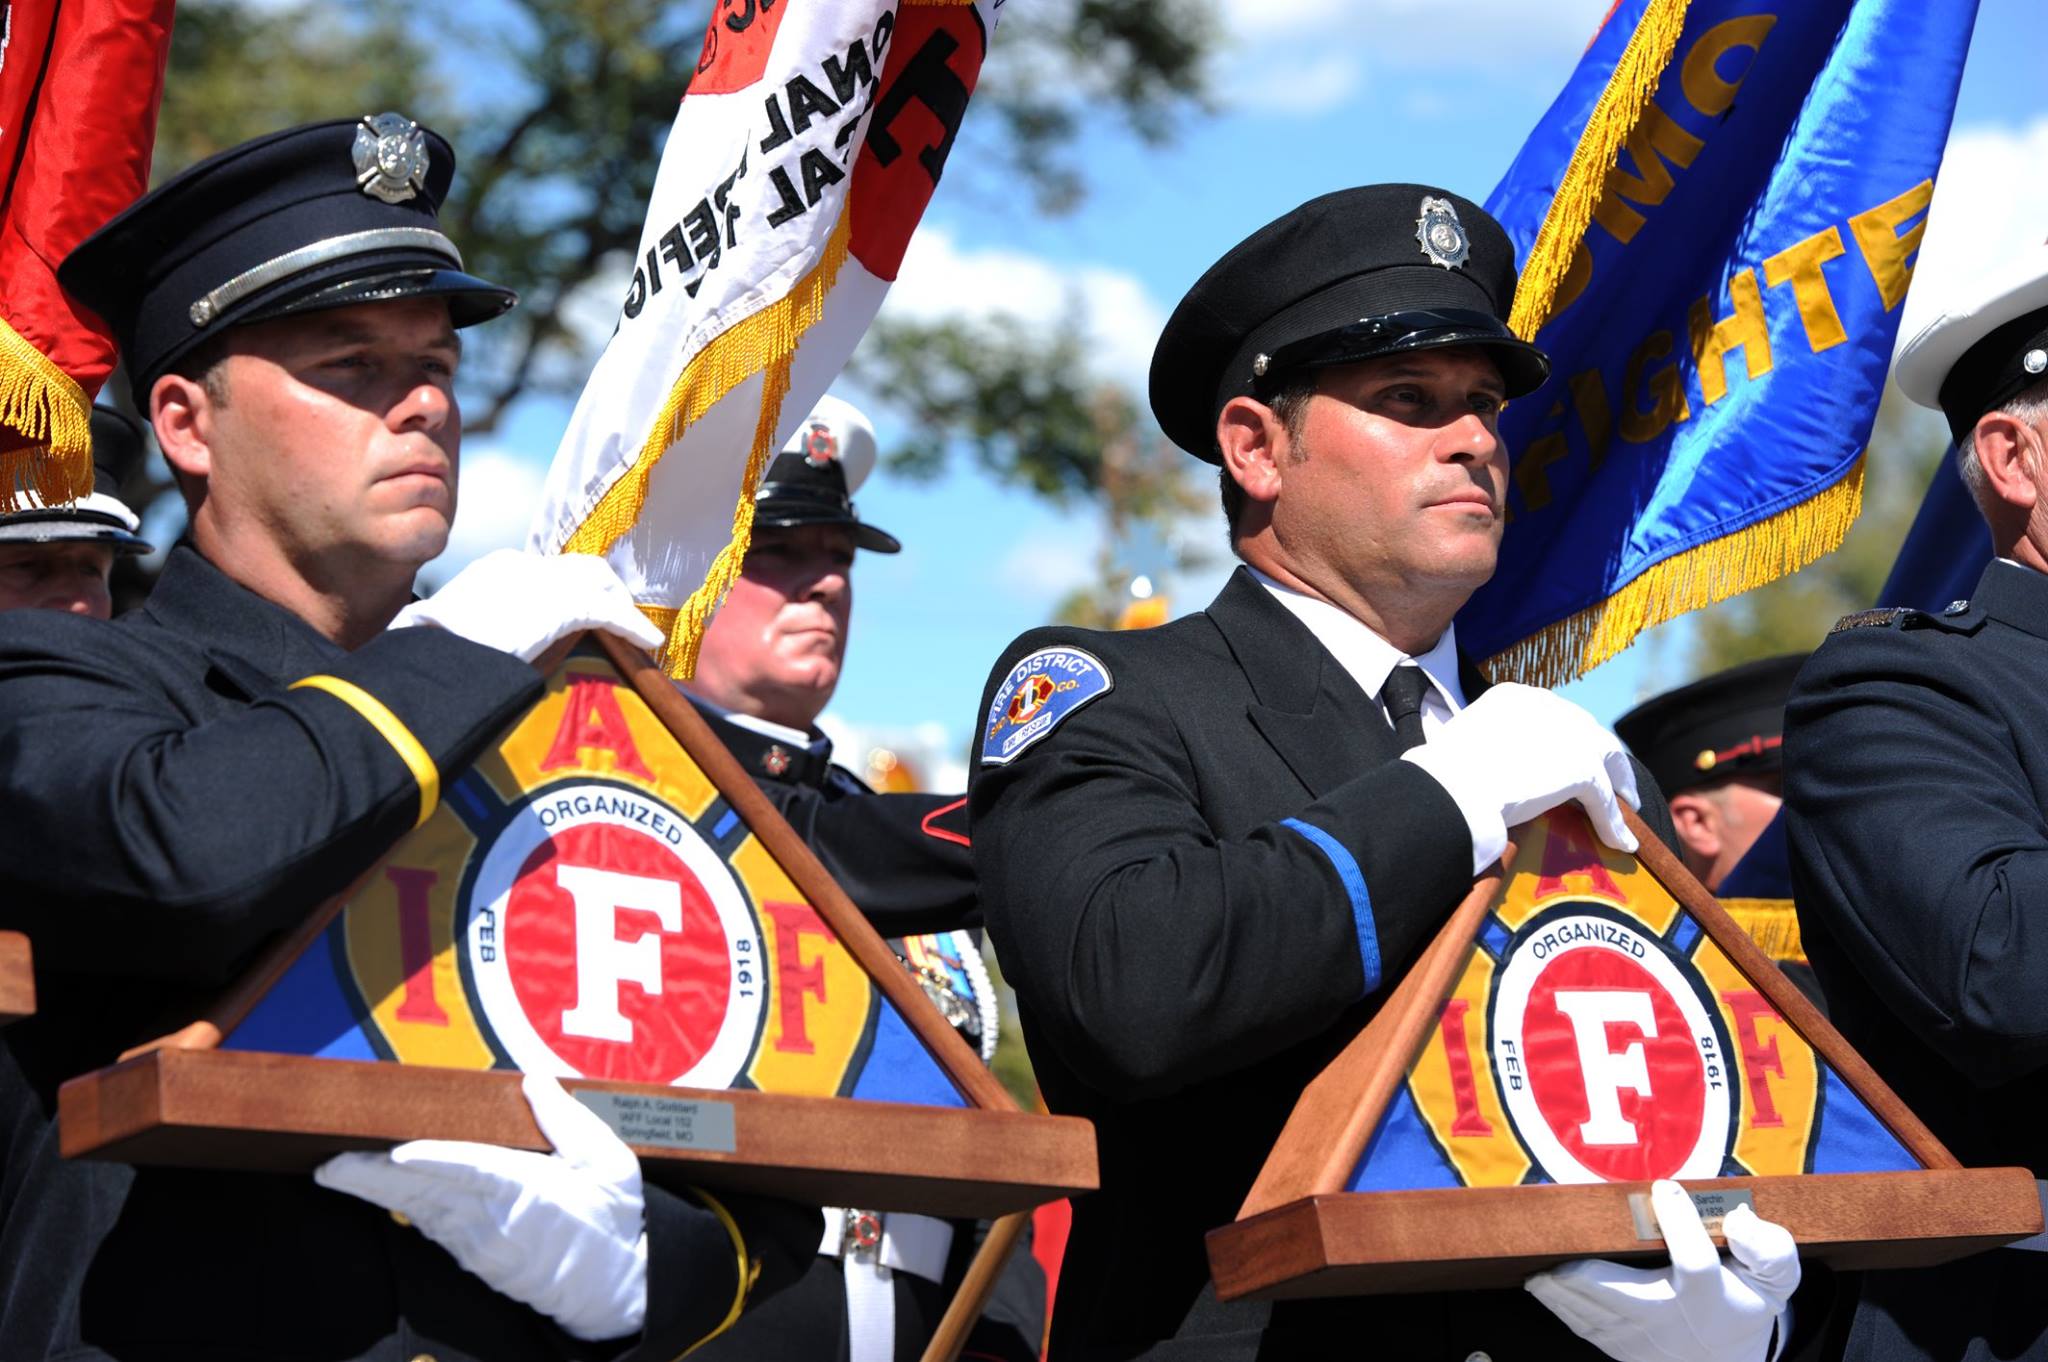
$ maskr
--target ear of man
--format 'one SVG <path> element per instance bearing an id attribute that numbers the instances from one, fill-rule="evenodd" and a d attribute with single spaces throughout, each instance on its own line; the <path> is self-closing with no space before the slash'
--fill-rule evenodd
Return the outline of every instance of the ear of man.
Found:
<path id="1" fill-rule="evenodd" d="M 226 405 L 227 383 L 224 358 L 192 372 L 172 372 L 159 377 L 151 387 L 148 414 L 160 448 L 189 509 L 195 510 L 204 498 L 211 467 L 213 429 L 217 410 Z"/>
<path id="2" fill-rule="evenodd" d="M 2040 436 L 2033 426 L 2009 411 L 1993 411 L 1980 418 L 1974 433 L 1977 458 L 1989 491 L 1997 501 L 2018 511 L 2030 511 L 2040 497 L 2039 480 L 2042 445 Z"/>
<path id="3" fill-rule="evenodd" d="M 1224 470 L 1242 494 L 1242 503 L 1233 525 L 1234 538 L 1257 531 L 1279 498 L 1286 464 L 1295 457 L 1293 436 L 1280 412 L 1256 399 L 1240 396 L 1231 399 L 1218 415 L 1217 440 Z"/>

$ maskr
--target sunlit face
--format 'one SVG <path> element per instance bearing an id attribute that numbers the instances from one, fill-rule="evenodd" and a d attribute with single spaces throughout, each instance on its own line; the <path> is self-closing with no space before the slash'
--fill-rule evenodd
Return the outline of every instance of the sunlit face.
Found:
<path id="1" fill-rule="evenodd" d="M 461 349 L 442 299 L 412 298 L 309 313 L 239 328 L 226 361 L 226 400 L 209 408 L 207 497 L 221 517 L 271 537 L 290 561 L 340 568 L 367 562 L 421 565 L 443 551 L 455 513 L 461 418 L 452 389 Z"/>
<path id="2" fill-rule="evenodd" d="M 745 713 L 796 728 L 807 728 L 830 700 L 842 668 L 852 601 L 851 572 L 856 548 L 852 530 L 839 524 L 779 528 L 757 527 L 740 577 L 708 625 L 690 689 L 728 710 Z"/>
<path id="3" fill-rule="evenodd" d="M 1274 536 L 1311 586 L 1340 581 L 1369 600 L 1389 591 L 1454 586 L 1474 590 L 1492 576 L 1503 531 L 1508 459 L 1497 428 L 1505 389 L 1495 362 L 1476 349 L 1435 349 L 1325 369 L 1303 412 L 1272 519 Z"/>
<path id="4" fill-rule="evenodd" d="M 111 617 L 110 576 L 114 560 L 114 549 L 102 543 L 81 541 L 0 546 L 0 611 L 31 608 L 52 609 L 104 620 Z"/>

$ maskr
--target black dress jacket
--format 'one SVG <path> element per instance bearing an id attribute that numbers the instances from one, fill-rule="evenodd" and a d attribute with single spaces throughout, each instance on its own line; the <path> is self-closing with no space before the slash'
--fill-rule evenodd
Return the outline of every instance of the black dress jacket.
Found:
<path id="1" fill-rule="evenodd" d="M 1401 761 L 1385 715 L 1298 619 L 1241 569 L 1206 611 L 1139 633 L 1036 629 L 1013 643 L 996 665 L 977 722 L 1014 663 L 1045 646 L 1079 647 L 1103 662 L 1114 684 L 1005 765 L 975 762 L 970 817 L 988 927 L 1017 996 L 1036 1071 L 1050 1109 L 1096 1123 L 1102 1190 L 1078 1200 L 1053 1317 L 1052 1362 L 1131 1358 L 1230 1359 L 1342 1356 L 1413 1359 L 1601 1357 L 1522 1291 L 1220 1305 L 1209 1287 L 1204 1232 L 1231 1222 L 1304 1086 L 1359 1029 L 1472 884 L 1470 834 L 1451 796 L 1418 766 Z M 1369 994 L 1351 899 L 1328 855 L 1281 820 L 1298 818 L 1344 846 L 1362 872 L 1383 968 Z M 1646 770 L 1635 768 L 1653 830 L 1669 838 L 1669 815 Z M 1471 700 L 1486 682 L 1465 663 L 1460 682 Z"/>
<path id="2" fill-rule="evenodd" d="M 1965 1165 L 2025 1165 L 2048 1177 L 2048 850 L 2048 575 L 1994 560 L 1971 598 L 1938 615 L 1912 610 L 1871 611 L 1842 620 L 1801 671 L 1787 709 L 1785 790 L 1794 888 L 1804 942 L 1836 1026 Z M 1854 1359 L 2048 1359 L 2048 1254 L 2000 1250 L 1927 1271 L 1867 1274 L 1846 1355 Z"/>
<path id="3" fill-rule="evenodd" d="M 963 795 L 877 792 L 831 760 L 830 745 L 820 738 L 800 748 L 735 723 L 699 701 L 698 711 L 870 922 L 889 937 L 970 928 L 981 921 Z M 742 1319 L 694 1356 L 705 1362 L 834 1362 L 849 1355 L 847 1297 L 842 1260 L 817 1255 L 800 1281 Z M 961 1354 L 985 1362 L 1031 1362 L 1039 1356 L 1045 1327 L 1046 1278 L 1025 1245 L 1012 1253 Z M 897 1360 L 912 1362 L 921 1357 L 979 1246 L 976 1223 L 958 1220 L 941 1283 L 900 1271 L 893 1276 Z"/>
<path id="4" fill-rule="evenodd" d="M 738 1293 L 739 1255 L 714 1214 L 689 1200 L 649 1187 L 648 1327 L 643 1337 L 589 1345 L 570 1338 L 533 1310 L 498 1294 L 417 1233 L 359 1199 L 318 1187 L 309 1177 L 142 1168 L 61 1160 L 54 1126 L 56 1088 L 186 1019 L 246 966 L 254 950 L 344 887 L 412 826 L 419 814 L 420 786 L 395 747 L 359 710 L 328 691 L 292 682 L 324 674 L 372 697 L 450 779 L 464 769 L 543 689 L 535 670 L 507 655 L 430 627 L 395 631 L 344 652 L 297 617 L 236 584 L 187 544 L 172 550 L 158 588 L 141 609 L 109 624 L 43 610 L 0 614 L 0 925 L 32 937 L 40 1010 L 0 1033 L 0 1358 L 120 1359 L 120 1362 L 523 1362 L 524 1359 L 660 1358 L 664 1362 L 714 1330 Z M 765 1232 L 749 1244 L 767 1258 L 771 1285 L 790 1276 L 794 1262 Z M 815 1246 L 816 1212 L 773 1208 L 779 1220 L 806 1220 Z M 780 1240 L 800 1242 L 803 1224 L 781 1225 Z M 743 1228 L 763 1212 L 735 1207 Z"/>

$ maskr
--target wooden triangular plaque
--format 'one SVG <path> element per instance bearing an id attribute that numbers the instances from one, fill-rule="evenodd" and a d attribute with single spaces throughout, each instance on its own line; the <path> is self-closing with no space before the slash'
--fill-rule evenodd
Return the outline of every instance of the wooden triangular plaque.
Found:
<path id="1" fill-rule="evenodd" d="M 70 1081 L 60 1093 L 60 1135 L 66 1156 L 246 1168 L 303 1169 L 334 1152 L 432 1136 L 546 1149 L 517 1085 L 516 1070 L 553 1071 L 641 1153 L 652 1176 L 838 1204 L 946 1215 L 1000 1215 L 1096 1186 L 1093 1132 L 1084 1121 L 1023 1113 L 689 703 L 643 653 L 594 633 L 550 666 L 547 692 L 468 772 L 452 775 L 434 812 L 348 889 L 275 944 L 203 1018 L 107 1069 Z"/>
<path id="2" fill-rule="evenodd" d="M 1518 829 L 1500 870 L 1482 877 L 1367 1026 L 1305 1090 L 1235 1221 L 1207 1238 L 1220 1297 L 1294 1297 L 1509 1285 L 1569 1257 L 1661 1258 L 1663 1245 L 1646 1208 L 1651 1179 L 1683 1180 L 1710 1223 L 1740 1200 L 1792 1230 L 1804 1253 L 1846 1267 L 1926 1265 L 2041 1232 L 2041 1202 L 2027 1169 L 1964 1170 L 1637 816 L 1626 814 L 1642 848 L 1633 857 L 1598 844 L 1583 814 L 1569 805 Z"/>

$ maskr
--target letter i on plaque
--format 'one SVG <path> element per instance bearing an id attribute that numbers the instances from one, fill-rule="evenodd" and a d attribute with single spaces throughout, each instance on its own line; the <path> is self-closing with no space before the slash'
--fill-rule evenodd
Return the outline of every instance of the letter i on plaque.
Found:
<path id="1" fill-rule="evenodd" d="M 1210 1263 L 1222 1298 L 1355 1294 L 1515 1284 L 1541 1267 L 1584 1255 L 1654 1262 L 1664 1256 L 1645 1195 L 1653 1179 L 1677 1178 L 1693 1192 L 1711 1231 L 1735 1203 L 1789 1226 L 1806 1254 L 1846 1267 L 1930 1264 L 2040 1231 L 2041 1213 L 2031 1176 L 2023 1169 L 1964 1170 L 1641 822 L 1628 814 L 1642 848 L 1634 857 L 1599 844 L 1582 812 L 1568 805 L 1516 830 L 1505 868 L 1483 876 L 1358 1036 L 1306 1089 L 1235 1222 L 1209 1234 Z"/>

